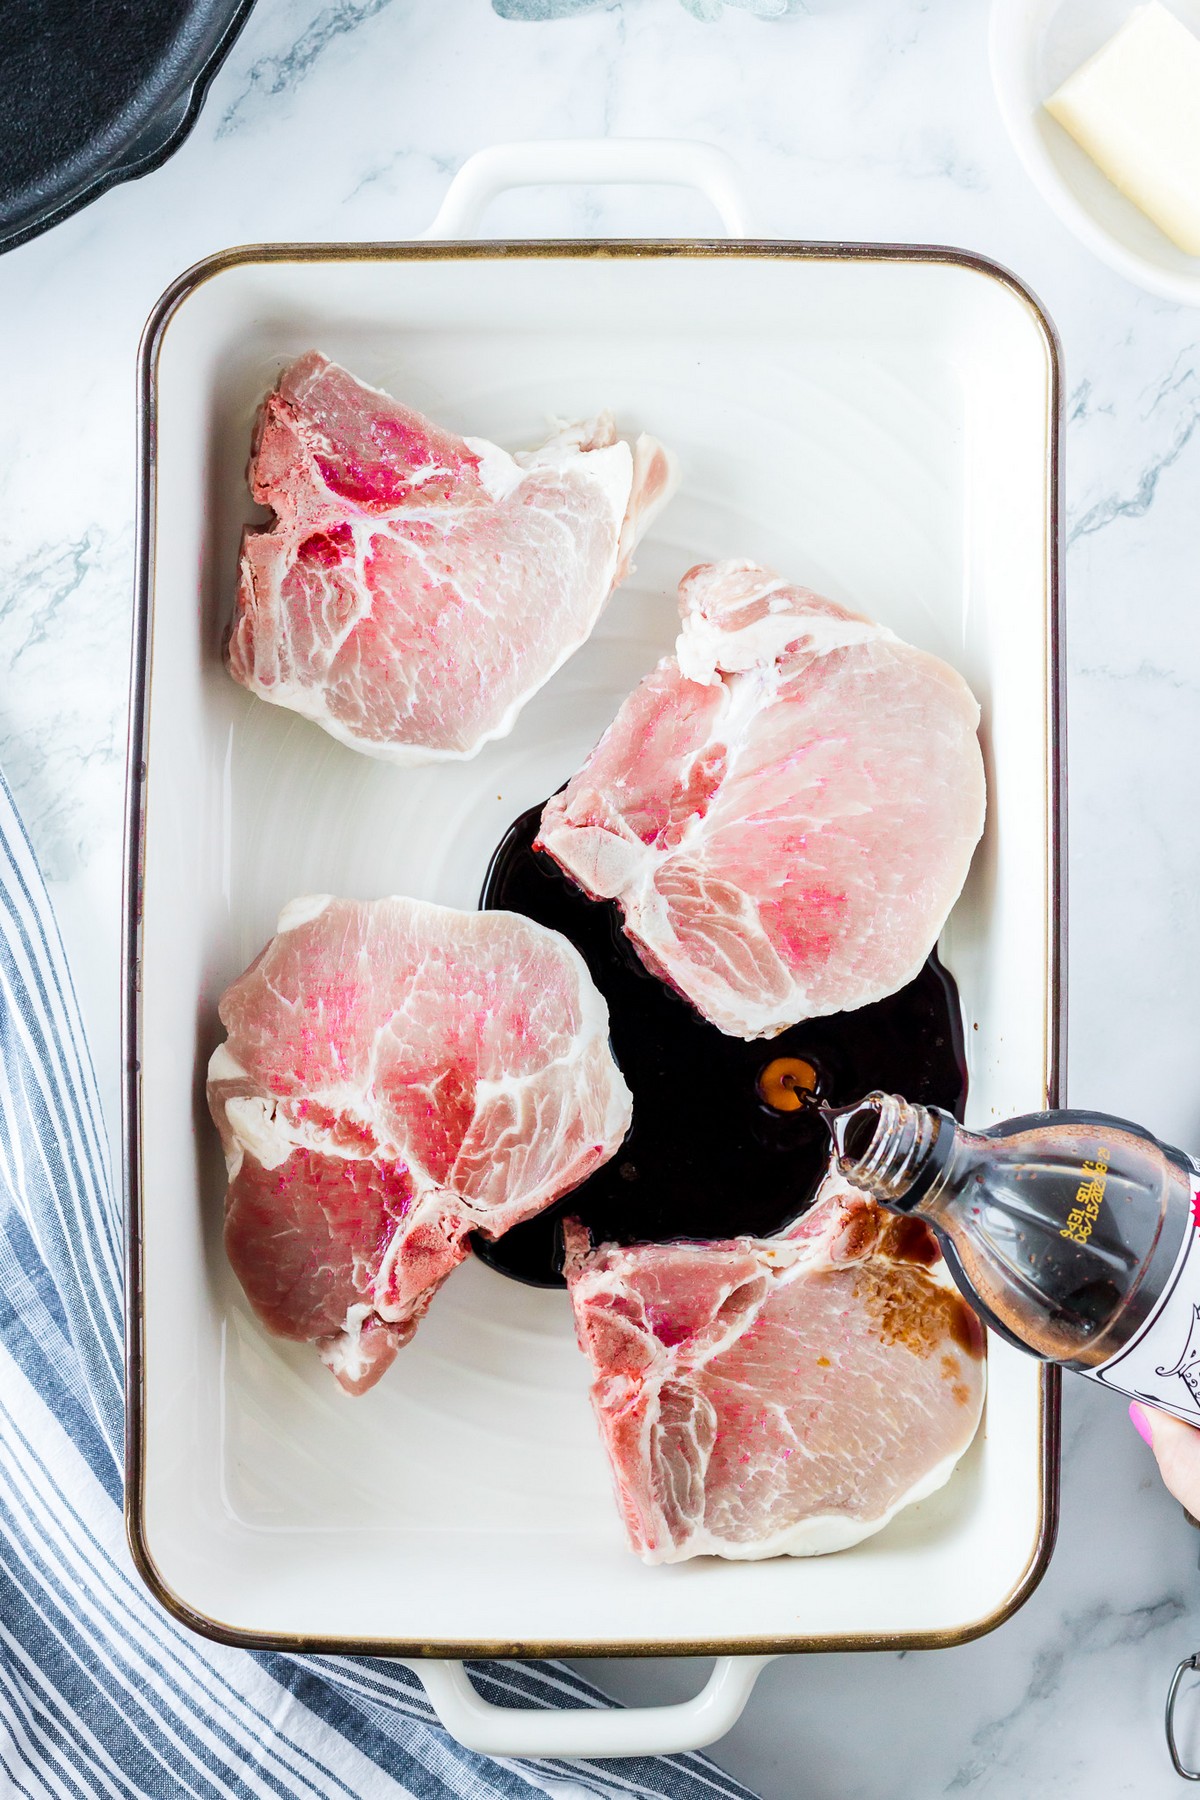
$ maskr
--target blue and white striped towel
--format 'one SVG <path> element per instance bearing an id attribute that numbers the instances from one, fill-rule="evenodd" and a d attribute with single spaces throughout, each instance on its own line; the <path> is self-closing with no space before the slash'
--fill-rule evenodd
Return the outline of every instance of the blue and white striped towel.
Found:
<path id="1" fill-rule="evenodd" d="M 251 1654 L 211 1644 L 182 1630 L 155 1605 L 131 1566 L 122 1526 L 122 1343 L 118 1211 L 111 1185 L 96 1088 L 63 950 L 40 873 L 6 786 L 0 781 L 0 1794 L 90 1800 L 110 1796 L 342 1800 L 512 1800 L 525 1796 L 662 1796 L 666 1800 L 752 1800 L 747 1791 L 701 1756 L 588 1764 L 494 1762 L 462 1748 L 439 1727 L 415 1677 L 385 1660 Z M 480 1689 L 495 1703 L 597 1705 L 595 1692 L 562 1666 L 479 1664 Z"/>

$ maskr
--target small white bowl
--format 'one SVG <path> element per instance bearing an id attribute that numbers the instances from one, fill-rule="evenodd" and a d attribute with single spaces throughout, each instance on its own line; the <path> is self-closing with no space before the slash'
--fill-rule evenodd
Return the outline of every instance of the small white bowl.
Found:
<path id="1" fill-rule="evenodd" d="M 1074 70 L 1108 40 L 1135 8 L 1136 0 L 993 0 L 990 35 L 991 75 L 1001 114 L 1017 153 L 1039 191 L 1073 233 L 1090 250 L 1131 281 L 1150 292 L 1186 305 L 1200 305 L 1200 258 L 1182 252 L 1103 175 L 1068 134 L 1044 109 L 1044 101 Z M 1200 35 L 1200 0 L 1169 0 L 1171 10 L 1191 29 Z"/>

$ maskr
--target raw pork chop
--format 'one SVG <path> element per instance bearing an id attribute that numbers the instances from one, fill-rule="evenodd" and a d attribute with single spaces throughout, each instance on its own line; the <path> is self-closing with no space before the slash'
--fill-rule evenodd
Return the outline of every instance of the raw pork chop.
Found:
<path id="1" fill-rule="evenodd" d="M 893 1218 L 832 1175 L 793 1236 L 778 1239 L 587 1249 L 587 1231 L 568 1225 L 568 1277 L 580 1344 L 596 1369 L 592 1393 L 631 1547 L 648 1563 L 675 1562 L 706 1553 L 744 1560 L 842 1550 L 881 1529 L 903 1507 L 941 1487 L 975 1435 L 985 1391 L 982 1328 L 941 1269 L 933 1271 L 937 1247 L 920 1222 Z"/>
<path id="2" fill-rule="evenodd" d="M 957 672 L 882 627 L 749 562 L 693 568 L 680 584 L 683 626 L 676 648 L 631 694 L 584 767 L 544 809 L 538 842 L 590 895 L 619 901 L 626 931 L 649 968 L 677 988 L 720 1030 L 745 1038 L 768 1037 L 806 1018 L 857 1008 L 898 990 L 919 972 L 961 888 L 983 823 L 985 793 L 976 701 Z"/>
<path id="3" fill-rule="evenodd" d="M 587 638 L 615 583 L 627 572 L 632 545 L 676 485 L 672 460 L 653 439 L 618 442 L 610 414 L 568 427 L 537 450 L 511 455 L 482 439 L 459 439 L 313 352 L 287 368 L 259 414 L 248 474 L 254 500 L 275 512 L 273 525 L 244 532 L 235 622 L 226 653 L 231 674 L 259 697 L 300 711 L 349 746 L 398 762 L 463 759 L 510 730 L 522 706 Z"/>
<path id="4" fill-rule="evenodd" d="M 438 1285 L 467 1254 L 466 1234 L 477 1228 L 493 1238 L 551 1203 L 614 1154 L 630 1124 L 630 1097 L 608 1046 L 608 1011 L 578 954 L 560 935 L 510 913 L 468 914 L 399 897 L 364 903 L 319 896 L 292 902 L 281 914 L 276 937 L 220 1000 L 220 1016 L 228 1034 L 209 1064 L 208 1097 L 228 1161 L 225 1243 L 233 1267 L 262 1322 L 284 1338 L 312 1340 L 345 1389 L 356 1394 L 373 1385 L 414 1330 Z"/>

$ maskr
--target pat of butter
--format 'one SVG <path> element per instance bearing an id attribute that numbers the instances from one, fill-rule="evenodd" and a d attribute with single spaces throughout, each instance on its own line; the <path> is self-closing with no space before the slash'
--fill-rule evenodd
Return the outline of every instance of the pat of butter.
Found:
<path id="1" fill-rule="evenodd" d="M 1200 257 L 1200 41 L 1165 7 L 1156 0 L 1134 12 L 1121 29 L 1050 97 L 1045 108 L 1064 126 L 1109 179 L 1187 253 Z"/>

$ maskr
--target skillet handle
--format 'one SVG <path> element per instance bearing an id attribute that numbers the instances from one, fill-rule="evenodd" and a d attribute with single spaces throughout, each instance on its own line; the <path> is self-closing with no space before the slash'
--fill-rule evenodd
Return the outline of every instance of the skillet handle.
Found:
<path id="1" fill-rule="evenodd" d="M 417 1674 L 442 1725 L 465 1747 L 490 1756 L 584 1759 L 674 1754 L 707 1746 L 725 1734 L 736 1723 L 769 1656 L 719 1657 L 702 1692 L 687 1702 L 638 1708 L 588 1708 L 564 1710 L 500 1707 L 483 1700 L 471 1684 L 462 1661 L 409 1661 L 407 1666 Z"/>
<path id="2" fill-rule="evenodd" d="M 500 193 L 512 187 L 573 184 L 654 184 L 695 188 L 707 196 L 720 218 L 727 237 L 747 236 L 747 212 L 734 163 L 720 148 L 700 141 L 608 138 L 529 141 L 495 145 L 474 153 L 456 173 L 426 238 L 459 239 L 471 237 L 486 206 Z"/>

